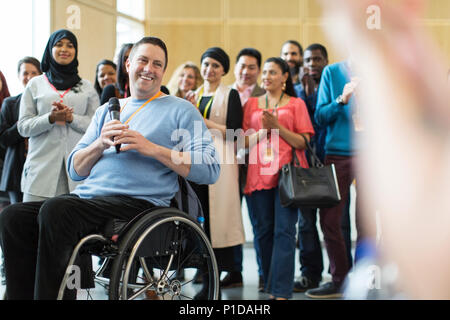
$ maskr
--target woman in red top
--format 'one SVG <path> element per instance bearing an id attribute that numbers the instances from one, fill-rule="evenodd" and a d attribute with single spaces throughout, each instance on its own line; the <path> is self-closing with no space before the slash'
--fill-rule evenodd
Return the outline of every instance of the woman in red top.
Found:
<path id="1" fill-rule="evenodd" d="M 271 294 L 271 299 L 291 299 L 294 281 L 296 224 L 298 217 L 298 208 L 285 208 L 281 206 L 278 188 L 278 173 L 282 166 L 292 161 L 292 148 L 296 149 L 297 156 L 302 167 L 308 167 L 304 151 L 306 147 L 302 134 L 309 140 L 314 132 L 305 103 L 301 99 L 296 97 L 289 71 L 288 65 L 280 58 L 270 58 L 265 62 L 262 74 L 263 86 L 267 93 L 259 98 L 250 98 L 245 106 L 243 128 L 246 133 L 246 145 L 250 150 L 249 162 L 246 187 L 244 191 L 254 231 L 255 242 L 258 249 L 262 265 L 265 290 Z"/>

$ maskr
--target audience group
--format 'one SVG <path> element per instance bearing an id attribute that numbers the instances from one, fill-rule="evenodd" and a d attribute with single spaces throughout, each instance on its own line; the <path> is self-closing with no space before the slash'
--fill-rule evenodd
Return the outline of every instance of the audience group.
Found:
<path id="1" fill-rule="evenodd" d="M 212 185 L 191 184 L 201 203 L 205 217 L 205 232 L 210 240 L 221 272 L 226 272 L 220 283 L 221 289 L 243 286 L 243 245 L 245 239 L 241 207 L 245 199 L 253 232 L 259 279 L 259 291 L 268 293 L 271 299 L 290 299 L 293 292 L 305 292 L 309 298 L 338 298 L 342 296 L 343 284 L 353 263 L 350 229 L 350 187 L 357 179 L 354 164 L 358 151 L 353 139 L 358 132 L 353 116 L 357 107 L 354 96 L 359 80 L 352 70 L 351 59 L 328 66 L 328 50 L 321 44 L 311 44 L 305 49 L 294 39 L 282 44 L 279 57 L 269 57 L 264 60 L 257 48 L 242 48 L 233 62 L 223 49 L 218 47 L 207 48 L 200 57 L 191 57 L 177 68 L 161 91 L 189 102 L 201 115 L 206 126 L 213 134 L 215 147 L 222 161 L 219 179 Z M 10 98 L 5 76 L 0 72 L 0 142 L 3 166 L 0 184 L 0 190 L 6 192 L 11 203 L 44 201 L 53 197 L 71 193 L 79 183 L 69 178 L 67 162 L 71 152 L 85 134 L 98 107 L 108 102 L 113 97 L 121 99 L 130 97 L 129 77 L 127 63 L 133 43 L 123 44 L 114 62 L 105 58 L 97 64 L 94 85 L 78 76 L 78 45 L 76 36 L 68 30 L 58 30 L 51 35 L 41 61 L 28 56 L 18 62 L 18 75 L 25 92 Z M 291 161 L 294 149 L 302 167 L 316 165 L 306 150 L 306 139 L 322 163 L 335 165 L 342 201 L 334 208 L 304 208 L 282 207 L 278 191 L 278 173 L 281 167 Z M 372 233 L 364 229 L 360 218 L 360 206 L 357 200 L 356 211 L 357 240 L 356 261 L 365 254 L 357 245 L 371 243 Z M 317 227 L 318 216 L 330 265 L 331 282 L 321 283 L 324 267 L 321 244 Z M 236 135 L 227 135 L 228 130 L 245 132 L 245 145 L 237 149 Z M 294 280 L 296 246 L 299 250 L 300 279 Z M 226 85 L 222 79 L 231 69 L 236 79 L 232 85 Z M 208 278 L 199 276 L 195 280 L 207 287 Z M 202 291 L 196 298 L 204 298 Z"/>

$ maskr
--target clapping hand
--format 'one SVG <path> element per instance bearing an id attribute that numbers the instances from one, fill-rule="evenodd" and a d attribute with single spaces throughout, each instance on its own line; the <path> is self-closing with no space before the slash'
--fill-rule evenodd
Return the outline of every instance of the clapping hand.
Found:
<path id="1" fill-rule="evenodd" d="M 343 103 L 344 105 L 348 104 L 349 101 L 352 96 L 354 95 L 356 87 L 357 87 L 358 83 L 355 81 L 350 81 L 345 85 L 342 93 Z"/>
<path id="2" fill-rule="evenodd" d="M 65 105 L 61 102 L 55 102 L 52 104 L 52 108 L 50 116 L 50 121 L 51 123 L 55 123 L 59 125 L 65 125 L 66 122 L 70 124 L 73 120 L 73 108 L 71 108 Z"/>
<path id="3" fill-rule="evenodd" d="M 261 119 L 262 121 L 262 125 L 263 129 L 267 129 L 269 132 L 273 129 L 279 129 L 278 114 L 278 109 L 274 114 L 268 111 L 264 110 Z"/>
<path id="4" fill-rule="evenodd" d="M 314 92 L 315 88 L 315 81 L 313 77 L 309 74 L 309 70 L 307 67 L 303 67 L 299 70 L 301 71 L 300 76 L 301 82 L 304 89 L 307 97 L 311 96 Z"/>
<path id="5" fill-rule="evenodd" d="M 192 103 L 195 107 L 197 104 L 195 92 L 191 90 L 192 91 L 187 92 L 186 97 L 185 95 L 185 99 Z"/>

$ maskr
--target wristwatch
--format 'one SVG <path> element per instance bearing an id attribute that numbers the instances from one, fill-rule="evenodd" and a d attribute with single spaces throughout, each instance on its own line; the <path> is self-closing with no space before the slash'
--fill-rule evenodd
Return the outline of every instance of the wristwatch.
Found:
<path id="1" fill-rule="evenodd" d="M 340 105 L 345 105 L 344 101 L 343 100 L 343 96 L 341 95 L 339 95 L 336 100 L 336 104 L 337 103 Z"/>

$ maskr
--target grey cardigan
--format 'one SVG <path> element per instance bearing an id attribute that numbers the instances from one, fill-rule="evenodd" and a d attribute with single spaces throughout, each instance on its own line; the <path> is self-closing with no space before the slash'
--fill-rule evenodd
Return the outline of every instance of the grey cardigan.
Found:
<path id="1" fill-rule="evenodd" d="M 21 100 L 18 124 L 18 131 L 24 137 L 29 137 L 29 145 L 28 152 L 22 175 L 21 187 L 23 192 L 42 197 L 52 197 L 56 195 L 57 184 L 60 173 L 72 150 L 84 134 L 99 104 L 98 94 L 90 82 L 83 80 L 72 90 L 67 93 L 62 100 L 64 104 L 74 109 L 74 114 L 72 123 L 62 126 L 50 123 L 49 118 L 53 102 L 61 100 L 60 95 L 52 88 L 43 75 L 34 78 L 28 83 Z M 77 183 L 68 178 L 67 170 L 65 170 L 70 191 L 74 189 Z"/>

